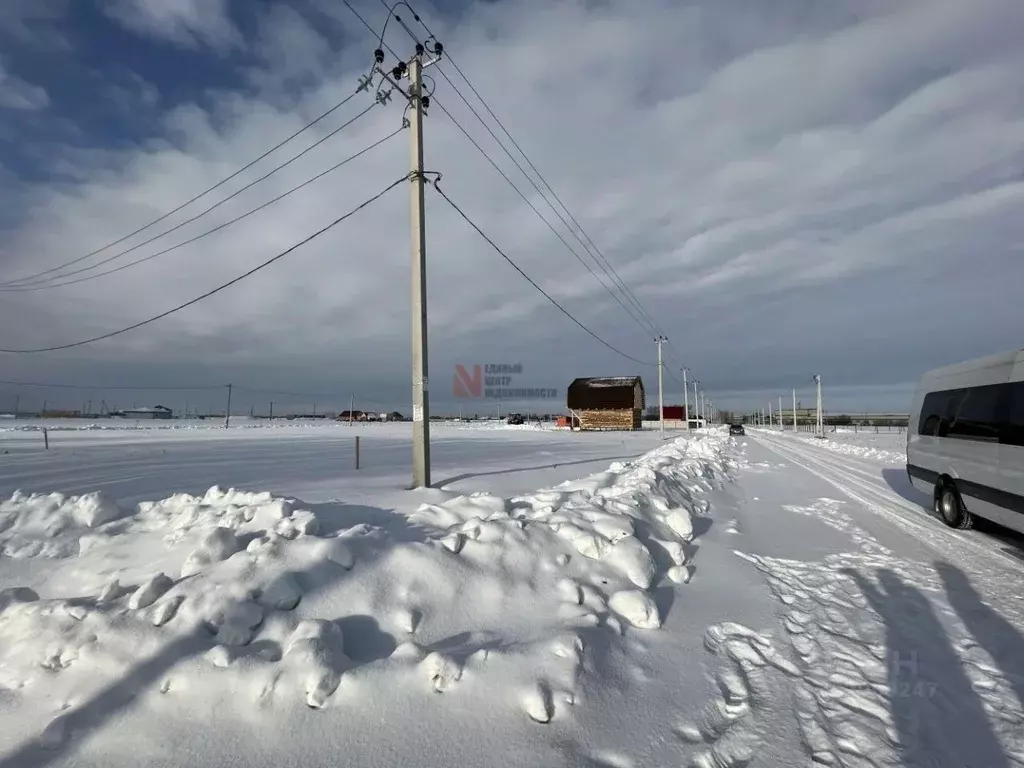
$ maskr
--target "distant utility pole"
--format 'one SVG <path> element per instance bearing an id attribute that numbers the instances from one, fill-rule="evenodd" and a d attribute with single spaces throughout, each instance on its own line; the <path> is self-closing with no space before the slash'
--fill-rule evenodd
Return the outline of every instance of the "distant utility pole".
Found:
<path id="1" fill-rule="evenodd" d="M 350 397 L 349 422 L 349 426 L 352 426 L 353 421 L 354 417 L 354 393 Z"/>
<path id="2" fill-rule="evenodd" d="M 699 381 L 695 379 L 693 383 L 694 393 L 694 406 L 697 422 L 697 426 L 700 427 L 699 420 L 699 402 L 698 391 Z"/>
<path id="3" fill-rule="evenodd" d="M 684 404 L 684 409 L 685 427 L 686 431 L 689 431 L 690 417 L 688 399 L 687 374 L 687 367 L 682 369 L 683 382 Z"/>
<path id="4" fill-rule="evenodd" d="M 658 351 L 658 387 L 659 409 L 660 435 L 664 439 L 664 410 L 663 387 L 663 366 L 662 345 L 666 338 L 660 335 L 655 338 Z"/>
<path id="5" fill-rule="evenodd" d="M 768 402 L 768 408 L 767 412 L 768 416 L 768 422 L 767 426 L 771 427 L 774 423 L 774 417 L 772 411 L 772 405 L 770 399 Z"/>
<path id="6" fill-rule="evenodd" d="M 779 405 L 778 406 L 778 415 L 780 431 L 783 431 L 784 427 L 783 427 L 782 404 L 782 396 L 779 396 L 778 401 Z"/>
<path id="7" fill-rule="evenodd" d="M 229 383 L 227 386 L 227 402 L 225 422 L 225 428 L 228 428 L 230 424 L 231 406 L 232 393 L 233 385 Z"/>
<path id="8" fill-rule="evenodd" d="M 18 419 L 20 415 L 20 394 L 16 394 L 15 399 L 15 406 L 14 411 L 15 419 Z"/>
<path id="9" fill-rule="evenodd" d="M 816 433 L 820 436 L 824 436 L 822 418 L 822 392 L 821 379 L 820 375 L 815 374 L 813 378 L 817 388 L 817 416 Z"/>
<path id="10" fill-rule="evenodd" d="M 794 388 L 792 391 L 793 407 L 793 429 L 794 433 L 798 432 L 797 411 L 796 389 Z"/>
<path id="11" fill-rule="evenodd" d="M 703 389 L 700 394 L 700 410 L 702 423 L 706 426 L 707 422 L 707 415 L 705 395 Z"/>
<path id="12" fill-rule="evenodd" d="M 274 401 L 270 401 L 269 408 L 269 420 L 272 421 L 273 419 L 273 411 Z"/>

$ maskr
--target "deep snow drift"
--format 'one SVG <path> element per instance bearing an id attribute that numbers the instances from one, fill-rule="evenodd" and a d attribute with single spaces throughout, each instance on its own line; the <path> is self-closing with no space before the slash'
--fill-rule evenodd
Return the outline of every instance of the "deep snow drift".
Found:
<path id="1" fill-rule="evenodd" d="M 311 709 L 344 710 L 346 719 L 371 714 L 379 727 L 345 739 L 368 766 L 373 753 L 437 709 L 464 729 L 496 707 L 517 712 L 523 723 L 544 724 L 566 718 L 590 696 L 607 697 L 621 658 L 635 653 L 631 634 L 659 631 L 667 606 L 657 599 L 656 586 L 690 582 L 694 517 L 708 512 L 707 492 L 725 479 L 724 438 L 709 436 L 666 444 L 635 462 L 617 462 L 602 473 L 531 494 L 504 498 L 485 493 L 423 492 L 428 499 L 407 516 L 326 530 L 313 506 L 294 499 L 213 486 L 202 496 L 180 494 L 127 507 L 96 493 L 80 496 L 15 494 L 0 506 L 0 557 L 51 562 L 46 594 L 9 583 L 0 594 L 0 699 L 4 726 L 0 740 L 0 765 L 37 764 L 84 750 L 97 762 L 125 758 L 107 730 L 103 739 L 87 738 L 129 709 L 150 712 L 138 738 L 160 741 L 151 731 L 176 720 L 182 728 L 198 716 L 224 735 L 248 727 L 271 730 Z M 216 765 L 230 750 L 227 741 L 197 760 Z M 461 688 L 461 696 L 437 699 Z"/>

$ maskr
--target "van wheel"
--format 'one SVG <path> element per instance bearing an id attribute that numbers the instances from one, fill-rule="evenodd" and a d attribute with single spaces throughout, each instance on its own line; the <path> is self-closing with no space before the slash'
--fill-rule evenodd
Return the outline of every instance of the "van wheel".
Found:
<path id="1" fill-rule="evenodd" d="M 935 500 L 936 511 L 947 525 L 953 528 L 961 530 L 967 530 L 973 527 L 974 517 L 965 507 L 958 491 L 951 482 L 941 483 L 936 489 Z"/>

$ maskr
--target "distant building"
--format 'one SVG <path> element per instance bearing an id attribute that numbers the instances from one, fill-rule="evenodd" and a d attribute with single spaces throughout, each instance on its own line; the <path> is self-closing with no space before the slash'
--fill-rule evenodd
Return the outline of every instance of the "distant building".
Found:
<path id="1" fill-rule="evenodd" d="M 578 421 L 580 430 L 638 430 L 642 428 L 642 416 L 645 405 L 645 394 L 641 376 L 627 377 L 577 378 L 569 386 L 567 394 L 567 406 Z"/>
<path id="2" fill-rule="evenodd" d="M 125 418 L 129 418 L 141 420 L 144 419 L 173 419 L 173 410 L 162 405 L 158 405 L 151 408 L 149 407 L 135 408 L 122 411 L 118 414 Z"/>
<path id="3" fill-rule="evenodd" d="M 665 405 L 663 409 L 664 413 L 664 418 L 667 420 L 685 420 L 685 410 L 683 405 Z"/>

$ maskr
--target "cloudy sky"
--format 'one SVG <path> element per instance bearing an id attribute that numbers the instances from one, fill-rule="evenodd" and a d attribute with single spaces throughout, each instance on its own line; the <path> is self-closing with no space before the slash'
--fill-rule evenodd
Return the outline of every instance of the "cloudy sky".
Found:
<path id="1" fill-rule="evenodd" d="M 1024 321 L 1024 15 L 1019 0 L 515 0 L 467 3 L 413 4 L 452 59 L 428 70 L 435 98 L 425 128 L 426 167 L 443 175 L 442 188 L 525 272 L 606 343 L 645 364 L 656 361 L 654 331 L 631 303 L 635 299 L 666 337 L 669 401 L 678 401 L 680 369 L 687 365 L 722 406 L 756 407 L 796 386 L 810 403 L 812 373 L 822 374 L 831 410 L 906 410 L 908 389 L 925 368 L 1020 346 Z M 201 294 L 293 245 L 389 185 L 409 170 L 408 130 L 268 208 L 198 241 L 105 275 L 236 218 L 401 128 L 404 106 L 393 99 L 204 216 L 197 215 L 315 143 L 374 103 L 365 92 L 247 171 L 146 231 L 84 259 L 214 185 L 355 91 L 378 41 L 340 0 L 2 0 L 0 24 L 0 348 L 25 349 L 70 343 L 131 325 Z M 160 322 L 97 344 L 43 354 L 0 354 L 0 380 L 98 387 L 89 391 L 0 386 L 0 410 L 19 392 L 23 407 L 106 399 L 110 403 L 221 403 L 223 390 L 159 393 L 101 388 L 236 385 L 292 395 L 238 391 L 236 405 L 309 404 L 297 394 L 317 394 L 321 408 L 346 407 L 350 395 L 407 411 L 410 398 L 409 190 L 402 184 L 373 205 L 249 279 Z M 435 411 L 457 408 L 451 385 L 455 364 L 521 363 L 517 385 L 562 388 L 575 376 L 643 373 L 649 393 L 656 392 L 656 369 L 621 357 L 581 330 L 529 285 L 435 193 L 427 190 L 430 388 Z M 493 131 L 528 172 L 533 172 L 455 68 L 457 64 L 587 233 L 569 230 L 487 130 Z M 350 0 L 378 32 L 389 14 L 380 0 Z M 405 58 L 415 42 L 393 21 L 384 42 Z M 561 240 L 464 135 L 465 129 L 565 240 Z M 587 249 L 591 240 L 632 293 L 626 298 Z M 414 34 L 427 36 L 403 6 L 399 12 Z"/>

